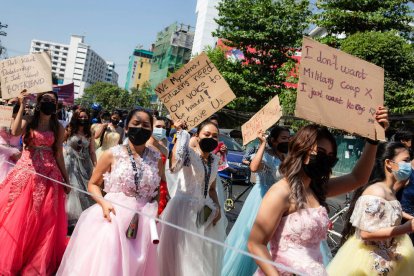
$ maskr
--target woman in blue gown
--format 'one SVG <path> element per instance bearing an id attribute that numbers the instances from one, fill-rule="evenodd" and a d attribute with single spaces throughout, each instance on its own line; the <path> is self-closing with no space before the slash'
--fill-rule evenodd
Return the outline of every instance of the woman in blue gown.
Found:
<path id="1" fill-rule="evenodd" d="M 258 136 L 260 143 L 257 153 L 252 155 L 250 166 L 251 171 L 257 173 L 256 179 L 256 183 L 249 194 L 237 219 L 226 240 L 227 244 L 240 250 L 247 251 L 247 242 L 260 205 L 265 194 L 272 185 L 278 181 L 281 177 L 278 169 L 280 164 L 288 150 L 288 141 L 290 136 L 290 132 L 287 128 L 276 126 L 271 131 L 267 139 L 265 137 L 263 131 L 259 131 Z M 254 259 L 226 248 L 221 276 L 242 276 L 246 275 L 250 276 L 256 271 L 257 267 Z"/>

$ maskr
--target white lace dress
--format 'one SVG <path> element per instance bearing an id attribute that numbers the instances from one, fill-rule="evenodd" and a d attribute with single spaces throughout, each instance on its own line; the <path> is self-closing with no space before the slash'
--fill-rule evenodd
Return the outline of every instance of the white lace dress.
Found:
<path id="1" fill-rule="evenodd" d="M 217 208 L 208 194 L 206 198 L 204 196 L 205 180 L 205 171 L 202 159 L 198 153 L 189 147 L 190 135 L 185 131 L 181 131 L 177 136 L 177 161 L 172 170 L 176 176 L 176 182 L 177 188 L 174 196 L 168 204 L 162 215 L 162 219 L 197 234 L 223 242 L 225 239 L 225 219 L 222 218 L 215 226 L 211 223 Z M 192 234 L 164 225 L 160 237 L 160 242 L 158 251 L 159 257 L 160 275 L 177 276 L 219 275 L 221 270 L 223 254 L 223 248 L 202 239 Z M 197 214 L 205 205 L 207 205 L 213 210 L 212 214 L 203 226 L 197 228 L 196 223 Z M 211 173 L 208 182 L 208 188 L 216 180 L 218 168 L 218 157 L 211 155 L 212 160 L 211 165 Z M 224 212 L 221 217 L 225 217 Z"/>
<path id="2" fill-rule="evenodd" d="M 137 192 L 134 180 L 134 173 L 129 156 L 124 146 L 116 146 L 111 149 L 115 161 L 112 166 L 110 172 L 104 175 L 106 198 L 112 202 L 116 202 L 129 209 L 113 204 L 117 215 L 110 214 L 113 221 L 109 222 L 103 218 L 102 208 L 96 204 L 84 211 L 79 219 L 70 241 L 57 275 L 121 275 L 158 275 L 158 269 L 156 251 L 156 246 L 151 242 L 149 218 L 145 216 L 139 216 L 138 230 L 136 239 L 127 239 L 126 234 L 127 229 L 134 214 L 131 209 L 153 216 L 157 215 L 157 203 L 152 199 L 157 195 L 160 179 L 158 172 L 158 161 L 160 157 L 159 153 L 148 147 L 142 158 L 136 158 L 137 170 L 144 170 Z"/>

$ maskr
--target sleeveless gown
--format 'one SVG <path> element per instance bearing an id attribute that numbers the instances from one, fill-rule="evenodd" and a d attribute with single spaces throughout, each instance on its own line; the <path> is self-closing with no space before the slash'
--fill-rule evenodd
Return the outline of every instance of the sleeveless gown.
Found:
<path id="1" fill-rule="evenodd" d="M 86 192 L 87 190 L 87 186 L 93 170 L 93 164 L 89 152 L 90 139 L 88 139 L 83 136 L 77 135 L 72 135 L 67 141 L 65 153 L 65 164 L 69 177 L 71 185 Z M 94 203 L 93 199 L 88 195 L 72 189 L 67 197 L 66 206 L 66 212 L 68 216 L 69 225 L 74 225 L 77 221 L 83 211 L 93 205 Z"/>
<path id="2" fill-rule="evenodd" d="M 281 162 L 277 157 L 272 155 L 265 151 L 262 160 L 264 167 L 261 171 L 257 172 L 256 183 L 249 194 L 244 203 L 241 211 L 225 242 L 226 244 L 244 251 L 248 251 L 247 246 L 248 239 L 262 201 L 264 196 L 271 186 L 277 182 L 281 177 L 279 170 L 279 166 Z M 223 268 L 221 272 L 221 276 L 251 276 L 257 269 L 257 265 L 251 257 L 244 255 L 225 247 L 225 252 L 223 264 Z M 252 160 L 255 154 L 251 155 Z"/>
<path id="3" fill-rule="evenodd" d="M 316 276 L 323 275 L 328 275 L 323 264 L 323 257 L 320 248 L 320 242 L 326 238 L 329 220 L 327 212 L 325 208 L 321 206 L 316 208 L 301 209 L 282 218 L 279 225 L 270 241 L 270 252 L 272 256 L 272 260 L 276 263 L 285 266 L 278 268 L 279 275 L 291 275 L 295 274 L 304 275 L 312 275 Z M 265 275 L 259 268 L 255 275 Z"/>
<path id="4" fill-rule="evenodd" d="M 20 159 L 0 186 L 0 239 L 1 243 L 0 258 L 0 275 L 50 275 L 55 274 L 65 250 L 67 222 L 65 211 L 65 193 L 62 185 L 34 173 L 36 172 L 58 181 L 63 181 L 63 177 L 57 165 L 52 148 L 54 141 L 54 134 L 50 131 L 44 132 L 32 131 L 32 145 L 24 150 Z"/>
<path id="5" fill-rule="evenodd" d="M 111 167 L 111 172 L 104 174 L 104 184 L 105 198 L 122 206 L 112 203 L 116 211 L 116 215 L 111 214 L 111 223 L 104 219 L 102 209 L 99 204 L 95 204 L 83 212 L 79 219 L 67 248 L 57 275 L 115 275 L 119 276 L 140 275 L 158 275 L 156 247 L 151 241 L 149 217 L 139 215 L 138 229 L 136 239 L 128 239 L 125 234 L 134 214 L 130 209 L 141 212 L 153 217 L 157 215 L 157 203 L 152 199 L 157 195 L 160 179 L 158 172 L 158 161 L 160 157 L 159 153 L 154 150 L 147 148 L 143 158 L 136 158 L 137 168 L 143 172 L 137 193 L 134 180 L 134 173 L 126 147 L 119 145 L 110 149 L 115 160 Z"/>

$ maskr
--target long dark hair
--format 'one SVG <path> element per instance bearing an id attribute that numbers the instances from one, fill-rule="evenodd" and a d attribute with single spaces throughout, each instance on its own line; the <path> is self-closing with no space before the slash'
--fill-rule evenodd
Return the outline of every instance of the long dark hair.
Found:
<path id="1" fill-rule="evenodd" d="M 317 144 L 318 140 L 327 139 L 332 145 L 336 157 L 337 151 L 337 145 L 335 139 L 326 127 L 324 127 L 313 124 L 301 128 L 293 138 L 289 144 L 289 149 L 288 154 L 280 166 L 279 170 L 287 180 L 291 188 L 292 192 L 290 198 L 295 204 L 297 209 L 304 209 L 306 204 L 305 188 L 302 181 L 303 173 L 303 168 L 304 162 L 309 155 L 309 153 L 314 145 Z M 327 208 L 326 199 L 326 184 L 329 179 L 329 176 L 318 182 L 311 181 L 310 187 L 316 196 L 320 204 L 326 208 Z"/>
<path id="2" fill-rule="evenodd" d="M 367 188 L 371 185 L 385 180 L 386 176 L 385 171 L 385 159 L 393 160 L 401 151 L 399 149 L 407 150 L 404 144 L 400 142 L 391 142 L 386 144 L 381 155 L 377 157 L 375 161 L 375 165 L 371 173 L 369 181 L 367 184 L 359 188 L 354 192 L 350 205 L 350 207 L 345 217 L 345 220 L 347 223 L 344 228 L 342 234 L 341 245 L 350 237 L 355 233 L 355 229 L 350 222 L 350 219 L 355 208 L 355 204 L 359 198 Z"/>
<path id="3" fill-rule="evenodd" d="M 268 137 L 267 138 L 267 142 L 270 147 L 272 147 L 271 142 L 272 144 L 272 137 L 275 140 L 277 140 L 279 136 L 282 132 L 289 132 L 289 129 L 285 127 L 280 126 L 276 126 L 271 129 L 271 130 Z"/>
<path id="4" fill-rule="evenodd" d="M 87 114 L 88 118 L 88 123 L 83 126 L 83 131 L 85 135 L 85 137 L 90 138 L 92 134 L 91 133 L 90 115 L 87 109 L 86 109 L 82 107 L 75 111 L 67 128 L 68 133 L 68 137 L 69 137 L 77 133 L 79 129 L 79 120 L 78 122 L 79 117 L 82 112 Z"/>
<path id="5" fill-rule="evenodd" d="M 139 112 L 143 112 L 147 114 L 149 116 L 150 120 L 151 128 L 153 128 L 153 117 L 150 111 L 146 109 L 141 107 L 137 107 L 129 112 L 127 117 L 126 120 L 124 128 L 128 128 L 128 125 L 130 121 L 134 115 L 135 113 Z"/>
<path id="6" fill-rule="evenodd" d="M 36 107 L 34 110 L 34 114 L 31 119 L 31 120 L 27 125 L 24 135 L 23 141 L 26 149 L 30 146 L 32 137 L 32 130 L 36 130 L 38 128 L 40 116 L 40 103 L 43 96 L 47 94 L 53 94 L 57 102 L 58 98 L 58 97 L 57 93 L 51 91 L 46 93 L 38 94 L 37 96 L 36 103 Z M 49 122 L 49 126 L 50 130 L 54 133 L 54 142 L 52 146 L 53 152 L 56 154 L 58 150 L 58 146 L 57 145 L 58 141 L 59 131 L 60 124 L 57 117 L 56 112 L 54 112 L 50 117 Z"/>
<path id="7" fill-rule="evenodd" d="M 196 134 L 197 132 L 197 135 L 199 135 L 201 131 L 204 127 L 208 125 L 212 125 L 217 128 L 218 132 L 219 130 L 218 125 L 213 122 L 209 120 L 207 120 L 203 122 L 198 126 L 197 130 Z"/>

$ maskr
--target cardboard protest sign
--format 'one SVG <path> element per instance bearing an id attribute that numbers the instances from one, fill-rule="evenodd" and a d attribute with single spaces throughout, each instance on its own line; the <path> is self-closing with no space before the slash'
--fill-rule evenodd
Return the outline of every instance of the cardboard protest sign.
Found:
<path id="1" fill-rule="evenodd" d="M 221 109 L 236 97 L 224 79 L 220 74 L 214 65 L 208 58 L 206 54 L 202 53 L 176 72 L 159 84 L 155 90 L 159 99 L 167 108 L 173 120 L 183 120 L 187 123 L 188 129 L 194 128 L 199 124 Z"/>
<path id="2" fill-rule="evenodd" d="M 266 131 L 268 129 L 276 123 L 277 123 L 282 116 L 282 108 L 281 108 L 278 96 L 276 96 L 271 100 L 251 118 L 249 121 L 242 125 L 242 129 L 243 145 L 245 145 L 257 138 L 257 132 L 260 130 Z"/>
<path id="3" fill-rule="evenodd" d="M 303 42 L 295 114 L 298 117 L 312 121 L 326 126 L 340 129 L 372 139 L 385 140 L 385 134 L 383 128 L 376 122 L 374 117 L 377 107 L 384 104 L 384 69 L 353 56 L 317 42 L 305 37 Z"/>
<path id="4" fill-rule="evenodd" d="M 46 52 L 42 52 L 13 58 L 0 61 L 0 71 L 1 97 L 4 99 L 8 99 L 16 97 L 25 89 L 30 93 L 34 94 L 43 92 L 52 91 L 52 76 L 50 56 Z"/>
<path id="5" fill-rule="evenodd" d="M 0 105 L 0 127 L 9 127 L 11 126 L 13 110 L 13 106 L 10 106 Z"/>

